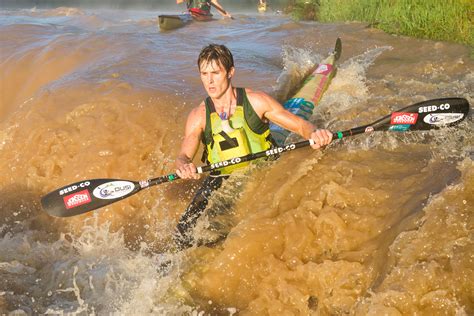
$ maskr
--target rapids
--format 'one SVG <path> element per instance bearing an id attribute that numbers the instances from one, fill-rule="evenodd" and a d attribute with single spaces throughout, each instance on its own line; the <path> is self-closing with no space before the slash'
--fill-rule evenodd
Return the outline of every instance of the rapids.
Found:
<path id="1" fill-rule="evenodd" d="M 271 12 L 264 15 L 234 11 L 235 20 L 218 19 L 208 23 L 197 23 L 169 32 L 159 32 L 155 11 L 62 8 L 0 10 L 0 313 L 38 314 L 193 315 L 413 315 L 465 315 L 474 313 L 474 200 L 473 127 L 471 119 L 454 128 L 436 131 L 405 133 L 376 133 L 336 141 L 324 150 L 301 149 L 284 155 L 276 162 L 262 164 L 230 179 L 212 199 L 208 214 L 197 224 L 196 237 L 205 239 L 224 234 L 228 238 L 211 247 L 199 246 L 177 254 L 169 253 L 173 229 L 201 180 L 173 182 L 154 187 L 105 208 L 76 217 L 52 218 L 41 209 L 39 198 L 53 189 L 84 179 L 107 178 L 142 180 L 173 172 L 188 112 L 205 97 L 195 63 L 201 47 L 212 42 L 226 44 L 232 50 L 237 68 L 233 84 L 267 92 L 283 102 L 299 87 L 306 73 L 325 57 L 340 36 L 344 46 L 336 75 L 311 120 L 319 126 L 340 130 L 366 124 L 405 106 L 428 99 L 459 96 L 474 102 L 474 66 L 467 47 L 452 43 L 392 36 L 359 23 L 323 24 L 312 22 L 298 22 Z M 160 264 L 171 261 L 164 270 Z"/>

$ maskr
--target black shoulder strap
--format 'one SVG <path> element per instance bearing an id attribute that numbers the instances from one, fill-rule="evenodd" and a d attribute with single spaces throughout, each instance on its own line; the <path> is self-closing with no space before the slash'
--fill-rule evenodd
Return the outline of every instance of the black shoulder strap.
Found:
<path id="1" fill-rule="evenodd" d="M 211 113 L 216 112 L 214 103 L 213 102 L 211 98 L 212 97 L 208 97 L 205 99 L 205 103 L 206 107 L 209 111 L 209 113 Z"/>
<path id="2" fill-rule="evenodd" d="M 211 117 L 211 113 L 215 112 L 215 108 L 211 98 L 207 97 L 205 100 L 206 116 L 206 123 L 202 140 L 204 145 L 206 146 L 208 144 L 213 142 L 212 133 L 211 120 L 210 115 Z"/>
<path id="3" fill-rule="evenodd" d="M 236 91 L 237 105 L 243 106 L 244 97 L 245 93 L 245 89 L 243 88 L 236 88 Z"/>

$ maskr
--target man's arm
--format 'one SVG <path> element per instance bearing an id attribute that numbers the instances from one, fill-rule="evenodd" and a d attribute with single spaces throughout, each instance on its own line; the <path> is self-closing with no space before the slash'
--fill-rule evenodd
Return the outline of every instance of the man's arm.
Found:
<path id="1" fill-rule="evenodd" d="M 198 179 L 200 175 L 196 173 L 196 167 L 192 161 L 199 147 L 199 143 L 201 139 L 205 124 L 205 108 L 203 103 L 199 106 L 192 110 L 187 119 L 184 138 L 182 142 L 180 152 L 177 157 L 175 162 L 177 169 L 176 173 L 182 178 L 187 179 L 191 178 Z"/>
<path id="2" fill-rule="evenodd" d="M 232 20 L 232 17 L 229 12 L 224 9 L 220 3 L 216 0 L 209 0 L 210 4 L 216 8 L 219 12 L 219 13 L 225 17 L 231 18 Z"/>
<path id="3" fill-rule="evenodd" d="M 262 119 L 266 119 L 284 128 L 300 135 L 306 139 L 312 139 L 316 142 L 312 147 L 316 149 L 329 144 L 332 139 L 332 132 L 326 129 L 317 129 L 312 123 L 297 116 L 286 110 L 280 103 L 270 96 L 265 93 L 248 90 L 247 95 L 256 112 Z"/>

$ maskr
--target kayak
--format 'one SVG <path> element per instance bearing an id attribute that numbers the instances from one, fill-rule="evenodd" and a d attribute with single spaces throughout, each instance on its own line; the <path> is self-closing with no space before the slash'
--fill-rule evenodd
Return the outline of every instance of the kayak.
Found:
<path id="1" fill-rule="evenodd" d="M 192 19 L 191 15 L 186 13 L 187 14 L 171 15 L 160 15 L 158 18 L 159 26 L 161 30 L 169 30 L 176 29 L 182 27 L 192 21 Z"/>
<path id="2" fill-rule="evenodd" d="M 213 16 L 212 14 L 204 14 L 200 12 L 196 12 L 190 9 L 190 12 L 181 14 L 173 15 L 162 15 L 158 16 L 158 23 L 161 30 L 166 30 L 164 31 L 176 29 L 184 26 L 193 21 L 200 21 L 200 22 L 212 20 Z"/>
<path id="3" fill-rule="evenodd" d="M 335 62 L 339 59 L 342 49 L 342 43 L 339 37 L 336 41 L 334 50 L 330 53 L 328 57 L 324 59 L 306 79 L 303 85 L 293 97 L 284 103 L 284 108 L 296 115 L 306 120 L 310 118 L 313 113 L 315 106 L 317 106 L 323 94 L 328 87 L 331 80 L 334 76 L 336 72 Z M 273 137 L 279 146 L 284 145 L 291 132 L 277 125 L 270 123 L 270 129 Z"/>

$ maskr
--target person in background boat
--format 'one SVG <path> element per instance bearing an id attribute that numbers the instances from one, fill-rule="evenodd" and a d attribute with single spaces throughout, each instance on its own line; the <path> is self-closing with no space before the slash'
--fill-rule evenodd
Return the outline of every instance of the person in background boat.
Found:
<path id="1" fill-rule="evenodd" d="M 219 13 L 225 17 L 232 18 L 232 17 L 222 6 L 217 0 L 210 0 L 206 1 L 202 0 L 176 0 L 177 4 L 182 4 L 180 3 L 186 2 L 187 8 L 192 14 L 191 10 L 198 12 L 202 15 L 211 15 L 210 11 L 211 9 L 211 5 L 215 7 Z"/>
<path id="2" fill-rule="evenodd" d="M 176 159 L 177 174 L 184 179 L 199 179 L 193 159 L 198 151 L 200 141 L 204 144 L 203 162 L 210 164 L 219 162 L 224 160 L 270 149 L 274 144 L 269 128 L 269 121 L 298 134 L 307 139 L 312 139 L 316 142 L 312 147 L 317 149 L 329 144 L 332 139 L 332 133 L 326 129 L 318 129 L 311 123 L 289 112 L 277 101 L 266 93 L 245 88 L 235 88 L 231 82 L 235 72 L 233 55 L 225 45 L 210 44 L 202 49 L 199 55 L 197 63 L 200 77 L 208 97 L 190 112 L 187 118 L 184 136 L 179 154 Z M 207 177 L 179 221 L 174 237 L 178 251 L 193 246 L 193 229 L 198 219 L 206 208 L 211 193 L 219 188 L 234 170 L 243 164 L 227 167 L 213 172 Z"/>

